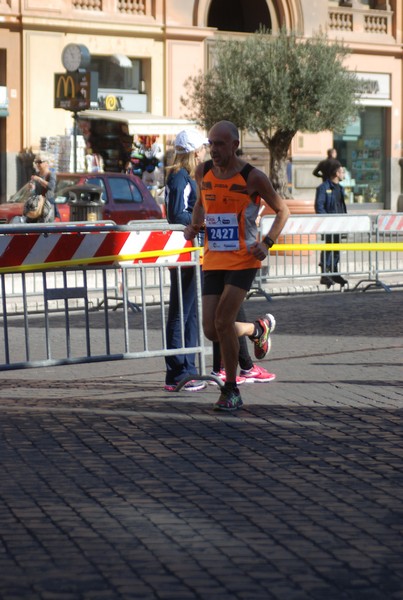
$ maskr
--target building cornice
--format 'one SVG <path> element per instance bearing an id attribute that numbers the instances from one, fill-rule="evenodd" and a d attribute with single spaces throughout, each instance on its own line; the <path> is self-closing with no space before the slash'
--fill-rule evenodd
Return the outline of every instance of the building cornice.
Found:
<path id="1" fill-rule="evenodd" d="M 165 35 L 166 39 L 176 39 L 187 40 L 202 41 L 206 39 L 206 38 L 210 38 L 217 34 L 217 29 L 208 27 L 197 27 L 191 26 L 187 27 L 173 26 L 165 26 Z"/>
<path id="2" fill-rule="evenodd" d="M 371 56 L 371 55 L 380 56 L 385 56 L 397 58 L 402 59 L 402 45 L 397 43 L 391 44 L 367 44 L 363 42 L 351 42 L 344 40 L 330 40 L 336 42 L 340 42 L 353 54 L 361 54 Z"/>
<path id="3" fill-rule="evenodd" d="M 23 30 L 31 30 L 67 33 L 88 33 L 96 35 L 105 35 L 116 34 L 126 36 L 132 36 L 137 33 L 142 37 L 150 37 L 163 39 L 164 35 L 164 27 L 160 25 L 153 25 L 149 23 L 129 22 L 113 22 L 106 20 L 100 20 L 92 21 L 86 20 L 46 19 L 38 17 L 22 17 L 20 23 Z"/>

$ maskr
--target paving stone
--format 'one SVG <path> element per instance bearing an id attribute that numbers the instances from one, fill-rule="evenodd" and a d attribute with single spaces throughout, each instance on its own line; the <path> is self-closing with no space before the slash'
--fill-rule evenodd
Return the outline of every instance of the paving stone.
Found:
<path id="1" fill-rule="evenodd" d="M 278 375 L 275 382 L 242 386 L 245 409 L 234 414 L 217 414 L 210 409 L 218 390 L 210 385 L 200 393 L 169 395 L 163 392 L 164 360 L 158 358 L 7 372 L 2 373 L 0 440 L 0 598 L 7 600 L 154 600 L 205 600 L 362 600 L 403 600 L 402 498 L 403 320 L 401 316 L 403 292 L 396 290 L 389 294 L 382 291 L 277 296 L 270 302 L 254 298 L 245 304 L 251 319 L 270 310 L 278 320 L 271 353 L 261 364 Z"/>

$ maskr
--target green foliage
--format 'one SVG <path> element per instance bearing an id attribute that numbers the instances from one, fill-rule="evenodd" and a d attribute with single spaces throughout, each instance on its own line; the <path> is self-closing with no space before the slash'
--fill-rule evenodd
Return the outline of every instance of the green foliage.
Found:
<path id="1" fill-rule="evenodd" d="M 242 39 L 217 40 L 214 67 L 206 73 L 191 77 L 186 83 L 188 97 L 181 100 L 190 110 L 187 116 L 197 119 L 199 123 L 208 128 L 219 119 L 230 119 L 241 128 L 266 131 L 274 129 L 317 132 L 327 129 L 341 130 L 349 119 L 357 115 L 356 95 L 359 90 L 359 85 L 355 74 L 347 70 L 343 63 L 347 51 L 342 45 L 328 42 L 324 34 L 317 34 L 313 38 L 303 41 L 283 31 L 273 36 L 265 30 Z"/>
<path id="2" fill-rule="evenodd" d="M 188 108 L 187 116 L 195 120 L 208 130 L 217 120 L 226 119 L 232 121 L 241 129 L 247 129 L 257 133 L 264 145 L 279 158 L 279 153 L 285 160 L 289 144 L 297 131 L 319 132 L 325 130 L 341 131 L 352 117 L 356 116 L 359 108 L 356 103 L 359 86 L 357 76 L 343 65 L 348 50 L 340 44 L 329 42 L 324 34 L 318 34 L 307 40 L 303 40 L 283 30 L 276 35 L 263 30 L 243 39 L 218 40 L 215 49 L 213 69 L 190 78 L 185 82 L 187 95 L 181 102 Z M 283 140 L 281 149 L 274 147 L 279 139 Z"/>

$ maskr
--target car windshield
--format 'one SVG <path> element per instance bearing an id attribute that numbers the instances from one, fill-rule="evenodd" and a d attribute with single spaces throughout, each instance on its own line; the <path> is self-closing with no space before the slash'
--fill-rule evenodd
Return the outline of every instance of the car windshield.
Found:
<path id="1" fill-rule="evenodd" d="M 63 194 L 64 189 L 77 184 L 78 178 L 76 177 L 71 177 L 67 176 L 62 178 L 57 178 L 55 193 L 55 203 L 66 203 L 66 198 Z"/>
<path id="2" fill-rule="evenodd" d="M 28 182 L 26 185 L 25 185 L 13 195 L 9 198 L 8 203 L 10 203 L 25 202 L 28 198 L 31 192 L 30 186 Z"/>
<path id="3" fill-rule="evenodd" d="M 85 179 L 85 183 L 92 185 L 98 186 L 98 187 L 102 188 L 102 191 L 100 199 L 104 202 L 108 201 L 107 200 L 107 196 L 105 188 L 105 183 L 103 179 L 99 177 L 94 177 L 90 176 L 92 177 L 88 177 Z"/>
<path id="4" fill-rule="evenodd" d="M 56 186 L 55 195 L 61 195 L 63 191 L 66 187 L 68 187 L 72 186 L 76 184 L 78 179 L 77 177 L 64 177 L 63 179 L 58 177 Z"/>

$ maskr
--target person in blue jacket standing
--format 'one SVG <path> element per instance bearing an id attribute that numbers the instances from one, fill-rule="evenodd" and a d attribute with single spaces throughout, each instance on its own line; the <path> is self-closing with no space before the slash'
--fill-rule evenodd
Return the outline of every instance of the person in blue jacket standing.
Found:
<path id="1" fill-rule="evenodd" d="M 165 188 L 165 198 L 166 218 L 170 224 L 190 225 L 191 221 L 193 208 L 197 198 L 197 186 L 194 178 L 196 166 L 205 160 L 208 141 L 201 133 L 193 129 L 188 129 L 180 132 L 175 139 L 175 151 L 173 163 L 168 169 L 168 175 Z M 167 349 L 182 348 L 182 337 L 179 298 L 179 285 L 181 283 L 183 308 L 185 347 L 194 347 L 198 345 L 198 333 L 195 276 L 195 271 L 193 267 L 184 267 L 179 270 L 175 268 L 170 269 L 170 292 L 169 307 L 166 331 Z M 179 353 L 165 358 L 166 367 L 165 386 L 165 391 L 174 391 L 178 383 L 185 377 L 189 375 L 195 375 L 195 379 L 185 384 L 182 389 L 189 391 L 198 391 L 204 388 L 206 384 L 202 381 L 197 379 L 198 372 L 196 366 L 194 353 L 188 354 Z"/>
<path id="2" fill-rule="evenodd" d="M 343 214 L 347 213 L 344 188 L 340 184 L 344 177 L 344 169 L 340 162 L 336 160 L 328 160 L 328 175 L 322 184 L 317 187 L 315 201 L 315 212 L 319 214 Z M 343 286 L 348 283 L 344 278 L 337 274 L 340 255 L 340 251 L 331 251 L 325 252 L 321 252 L 319 267 L 320 265 L 322 272 L 320 283 L 330 288 L 335 282 Z M 325 234 L 324 239 L 325 243 L 340 243 L 340 234 Z"/>

